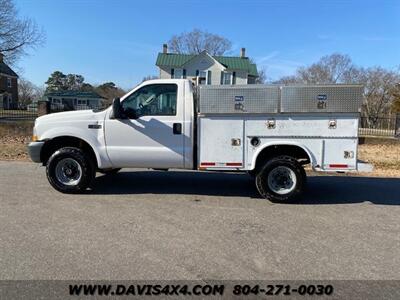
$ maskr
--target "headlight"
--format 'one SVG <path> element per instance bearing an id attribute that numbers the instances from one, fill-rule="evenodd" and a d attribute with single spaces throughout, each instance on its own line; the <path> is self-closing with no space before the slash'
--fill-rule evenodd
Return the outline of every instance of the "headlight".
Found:
<path id="1" fill-rule="evenodd" d="M 39 136 L 38 138 L 36 131 L 36 126 L 35 127 L 34 125 L 33 130 L 32 141 L 34 142 L 39 140 Z M 36 123 L 35 121 L 35 126 L 36 124 Z"/>

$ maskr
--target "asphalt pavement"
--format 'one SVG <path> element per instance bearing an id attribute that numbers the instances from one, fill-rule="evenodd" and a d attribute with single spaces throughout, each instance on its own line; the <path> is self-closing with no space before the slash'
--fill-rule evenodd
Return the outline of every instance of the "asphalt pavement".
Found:
<path id="1" fill-rule="evenodd" d="M 47 182 L 44 167 L 28 162 L 0 162 L 0 279 L 94 279 L 127 280 L 232 279 L 260 280 L 305 279 L 400 279 L 400 179 L 341 176 L 317 176 L 309 178 L 308 189 L 300 204 L 274 204 L 259 197 L 252 181 L 246 174 L 204 173 L 185 171 L 166 172 L 128 169 L 112 176 L 98 175 L 93 191 L 78 195 L 65 195 L 54 190 Z"/>

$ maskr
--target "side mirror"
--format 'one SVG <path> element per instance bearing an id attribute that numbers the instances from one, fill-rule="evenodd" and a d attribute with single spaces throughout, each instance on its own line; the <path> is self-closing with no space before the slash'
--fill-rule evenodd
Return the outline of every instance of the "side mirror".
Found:
<path id="1" fill-rule="evenodd" d="M 112 107 L 113 113 L 112 118 L 117 119 L 122 119 L 123 117 L 123 112 L 122 107 L 120 102 L 120 98 L 114 98 L 112 105 Z"/>

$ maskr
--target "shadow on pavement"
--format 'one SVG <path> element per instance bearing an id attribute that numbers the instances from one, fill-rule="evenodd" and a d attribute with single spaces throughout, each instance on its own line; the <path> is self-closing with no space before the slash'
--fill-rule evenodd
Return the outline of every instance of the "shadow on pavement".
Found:
<path id="1" fill-rule="evenodd" d="M 255 187 L 253 180 L 247 174 L 192 172 L 170 171 L 166 172 L 160 171 L 138 171 L 134 172 L 122 172 L 115 175 L 104 175 L 96 177 L 93 194 L 181 194 L 235 197 L 243 197 L 260 198 Z M 299 204 L 339 204 L 369 202 L 376 204 L 391 205 L 400 205 L 400 178 L 386 178 L 339 176 L 310 176 L 308 179 L 307 190 L 300 200 Z"/>
<path id="2" fill-rule="evenodd" d="M 368 201 L 374 204 L 391 205 L 400 205 L 400 178 L 359 177 L 351 176 L 314 176 L 309 178 L 306 192 L 300 199 L 302 204 L 334 204 L 359 203 Z"/>

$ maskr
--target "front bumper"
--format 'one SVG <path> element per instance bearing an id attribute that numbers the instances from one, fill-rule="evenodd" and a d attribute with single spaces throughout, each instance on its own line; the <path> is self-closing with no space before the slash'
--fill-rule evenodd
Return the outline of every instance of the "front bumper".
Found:
<path id="1" fill-rule="evenodd" d="M 28 153 L 30 157 L 33 162 L 40 163 L 41 161 L 40 157 L 41 151 L 42 148 L 45 142 L 30 142 L 28 146 Z"/>

